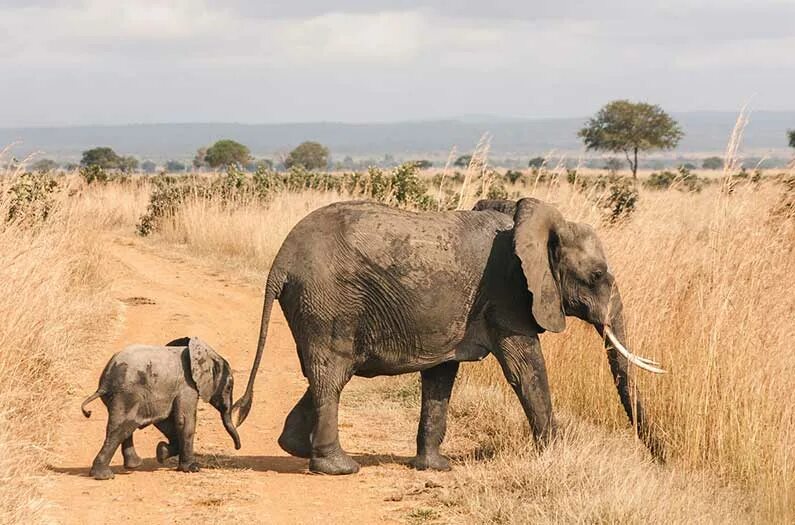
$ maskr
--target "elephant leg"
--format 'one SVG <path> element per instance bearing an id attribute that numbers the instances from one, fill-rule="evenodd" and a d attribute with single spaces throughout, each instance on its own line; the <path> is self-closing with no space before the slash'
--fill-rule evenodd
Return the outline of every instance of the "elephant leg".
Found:
<path id="1" fill-rule="evenodd" d="M 127 469 L 135 469 L 141 466 L 143 461 L 137 453 L 134 447 L 133 434 L 129 434 L 131 435 L 125 439 L 122 444 L 122 451 L 124 466 Z"/>
<path id="2" fill-rule="evenodd" d="M 168 439 L 168 442 L 160 441 L 156 448 L 156 455 L 157 461 L 162 465 L 166 460 L 179 454 L 179 441 L 175 425 L 173 420 L 173 416 L 170 416 L 166 419 L 155 423 L 156 428 Z"/>
<path id="3" fill-rule="evenodd" d="M 316 418 L 310 389 L 308 389 L 287 416 L 282 432 L 278 440 L 280 447 L 286 452 L 294 456 L 304 458 L 311 458 L 312 454 L 312 448 L 311 435 Z"/>
<path id="4" fill-rule="evenodd" d="M 341 391 L 351 378 L 353 369 L 351 361 L 336 353 L 328 352 L 319 359 L 315 359 L 308 368 L 310 388 L 315 414 L 315 418 L 312 436 L 312 446 L 309 470 L 313 472 L 334 475 L 357 473 L 360 467 L 352 458 L 345 453 L 340 444 L 338 430 L 338 408 Z"/>
<path id="5" fill-rule="evenodd" d="M 498 350 L 495 354 L 502 368 L 504 375 L 518 397 L 527 417 L 535 439 L 539 445 L 546 445 L 552 437 L 554 430 L 550 393 L 544 359 L 538 338 L 534 336 L 511 334 L 500 338 L 498 344 Z"/>
<path id="6" fill-rule="evenodd" d="M 128 439 L 137 427 L 137 423 L 133 420 L 129 419 L 127 415 L 128 411 L 124 405 L 123 401 L 119 399 L 112 399 L 107 403 L 108 409 L 108 420 L 106 430 L 106 436 L 103 444 L 92 464 L 89 475 L 99 480 L 113 479 L 114 475 L 109 465 L 114 455 L 120 444 Z"/>
<path id="7" fill-rule="evenodd" d="M 189 472 L 191 473 L 200 471 L 199 465 L 195 461 L 193 446 L 195 432 L 196 418 L 196 409 L 197 399 L 190 402 L 184 403 L 180 403 L 175 407 L 174 418 L 179 445 L 179 461 L 177 470 L 183 472 Z"/>
<path id="8" fill-rule="evenodd" d="M 421 372 L 422 386 L 422 393 L 421 410 L 417 438 L 417 456 L 411 460 L 411 465 L 420 470 L 450 470 L 449 460 L 439 453 L 439 448 L 445 436 L 448 404 L 454 382 L 459 366 L 458 361 L 450 361 L 436 366 Z"/>

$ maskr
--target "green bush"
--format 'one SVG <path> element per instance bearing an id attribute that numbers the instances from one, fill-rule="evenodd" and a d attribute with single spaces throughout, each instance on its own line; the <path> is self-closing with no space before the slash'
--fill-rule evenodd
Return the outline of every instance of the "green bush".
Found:
<path id="1" fill-rule="evenodd" d="M 636 185 L 633 180 L 621 177 L 616 177 L 608 183 L 607 192 L 600 200 L 601 207 L 608 222 L 613 223 L 628 219 L 634 213 L 639 197 L 639 193 Z"/>
<path id="2" fill-rule="evenodd" d="M 48 173 L 36 173 L 26 172 L 19 176 L 8 189 L 9 203 L 6 220 L 31 225 L 43 222 L 49 217 L 54 205 L 54 194 L 58 188 L 57 182 Z"/>
<path id="3" fill-rule="evenodd" d="M 85 180 L 87 184 L 100 183 L 105 183 L 109 181 L 110 177 L 104 168 L 99 164 L 90 164 L 79 167 L 79 175 Z"/>
<path id="4" fill-rule="evenodd" d="M 596 206 L 600 208 L 606 221 L 612 224 L 628 219 L 635 210 L 640 196 L 635 181 L 631 178 L 614 175 L 601 175 L 594 177 L 577 177 L 575 187 L 578 191 L 587 192 L 588 199 L 594 202 Z"/>
<path id="5" fill-rule="evenodd" d="M 137 226 L 137 232 L 142 236 L 148 236 L 159 228 L 163 219 L 172 216 L 189 195 L 201 196 L 206 197 L 210 192 L 203 182 L 193 177 L 186 176 L 180 177 L 168 175 L 160 175 L 152 178 L 152 182 L 154 185 L 146 212 L 141 217 Z"/>
<path id="6" fill-rule="evenodd" d="M 518 180 L 522 178 L 523 174 L 521 170 L 516 170 L 508 169 L 505 174 L 505 178 L 512 184 L 515 184 Z"/>
<path id="7" fill-rule="evenodd" d="M 644 187 L 651 190 L 666 190 L 673 187 L 681 191 L 694 192 L 700 192 L 704 184 L 702 179 L 695 175 L 687 167 L 681 166 L 676 173 L 669 171 L 655 172 L 650 175 L 648 179 L 643 182 Z"/>

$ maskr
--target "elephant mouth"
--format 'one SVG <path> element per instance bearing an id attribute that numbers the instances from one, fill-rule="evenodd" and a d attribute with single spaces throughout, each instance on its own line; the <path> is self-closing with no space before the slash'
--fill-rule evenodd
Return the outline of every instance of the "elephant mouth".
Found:
<path id="1" fill-rule="evenodd" d="M 667 373 L 665 369 L 659 368 L 660 363 L 644 357 L 639 356 L 631 352 L 622 344 L 609 326 L 600 326 L 599 330 L 603 337 L 612 344 L 612 346 L 630 362 L 642 369 L 652 373 L 659 374 Z"/>

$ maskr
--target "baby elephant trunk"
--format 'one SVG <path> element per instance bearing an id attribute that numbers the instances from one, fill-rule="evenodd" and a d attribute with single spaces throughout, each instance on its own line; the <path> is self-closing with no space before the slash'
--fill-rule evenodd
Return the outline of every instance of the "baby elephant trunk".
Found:
<path id="1" fill-rule="evenodd" d="M 231 409 L 227 409 L 222 414 L 222 418 L 223 424 L 228 433 L 232 438 L 234 443 L 235 449 L 238 450 L 241 448 L 241 444 L 239 436 L 237 431 L 235 427 L 232 422 L 231 413 Z"/>

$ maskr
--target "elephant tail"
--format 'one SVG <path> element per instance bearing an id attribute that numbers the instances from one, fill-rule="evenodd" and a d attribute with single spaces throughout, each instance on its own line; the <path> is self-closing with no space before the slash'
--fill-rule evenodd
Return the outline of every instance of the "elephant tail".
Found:
<path id="1" fill-rule="evenodd" d="M 81 405 L 81 409 L 83 414 L 86 418 L 90 418 L 92 412 L 86 409 L 86 406 L 106 393 L 102 390 L 97 390 L 97 391 L 84 400 Z"/>
<path id="2" fill-rule="evenodd" d="M 266 341 L 270 317 L 274 300 L 278 298 L 284 285 L 285 279 L 278 271 L 275 264 L 269 275 L 266 286 L 264 300 L 260 330 L 257 348 L 253 365 L 250 374 L 245 393 L 233 406 L 233 411 L 237 412 L 236 426 L 241 425 L 247 417 L 252 405 L 253 399 L 253 389 L 256 376 L 261 360 Z"/>

